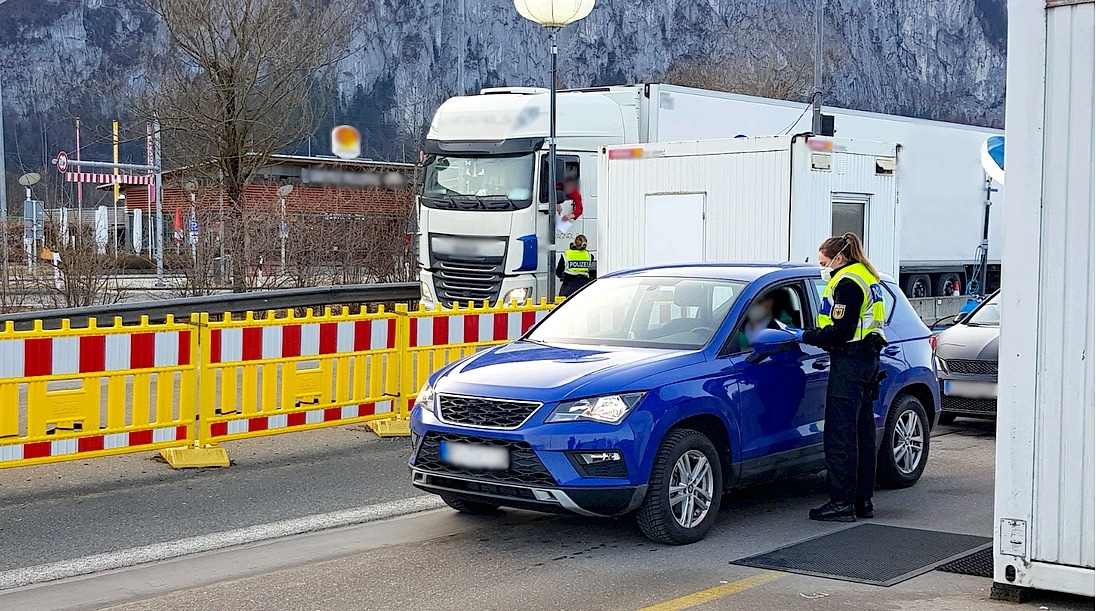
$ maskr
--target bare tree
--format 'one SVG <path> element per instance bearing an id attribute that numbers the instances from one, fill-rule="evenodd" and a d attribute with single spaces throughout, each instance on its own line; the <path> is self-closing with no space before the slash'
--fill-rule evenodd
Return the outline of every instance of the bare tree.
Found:
<path id="1" fill-rule="evenodd" d="M 40 259 L 32 272 L 28 271 L 27 280 L 44 305 L 60 308 L 105 305 L 123 302 L 127 295 L 122 283 L 121 270 L 118 259 L 108 252 L 101 255 L 91 230 L 75 232 L 70 243 L 55 251 L 59 260 L 55 262 Z M 51 221 L 47 226 L 47 242 L 54 244 L 62 243 L 57 234 L 59 227 L 56 218 L 51 217 Z"/>
<path id="2" fill-rule="evenodd" d="M 138 106 L 141 115 L 158 117 L 166 134 L 164 155 L 174 163 L 188 166 L 223 185 L 226 199 L 226 221 L 230 234 L 240 238 L 227 243 L 230 256 L 241 273 L 234 273 L 233 289 L 242 290 L 249 275 L 243 272 L 256 266 L 258 255 L 251 247 L 250 233 L 244 230 L 245 190 L 271 156 L 314 132 L 317 114 L 312 93 L 321 71 L 351 53 L 347 46 L 355 14 L 345 0 L 152 0 L 166 26 L 169 44 L 163 56 L 157 58 L 161 70 Z"/>

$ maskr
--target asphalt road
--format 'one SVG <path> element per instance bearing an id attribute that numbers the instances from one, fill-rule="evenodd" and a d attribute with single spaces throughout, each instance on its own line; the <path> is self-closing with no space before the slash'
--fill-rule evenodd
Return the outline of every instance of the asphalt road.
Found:
<path id="1" fill-rule="evenodd" d="M 804 514 L 823 497 L 824 479 L 814 475 L 734 493 L 726 499 L 719 521 L 707 539 L 692 546 L 670 547 L 649 543 L 628 520 L 598 520 L 510 511 L 475 519 L 443 509 L 254 543 L 129 568 L 0 592 L 0 609 L 166 609 L 193 608 L 247 610 L 290 609 L 638 609 L 661 604 L 660 609 L 1015 609 L 988 600 L 989 580 L 933 572 L 889 588 L 760 571 L 729 564 L 733 560 L 847 526 L 810 522 Z M 0 471 L 0 520 L 6 567 L 27 566 L 109 549 L 120 549 L 321 512 L 402 501 L 414 493 L 406 486 L 403 441 L 380 441 L 359 430 L 337 429 L 234 444 L 228 448 L 237 464 L 226 471 L 176 472 L 146 459 L 103 459 L 76 466 Z M 992 529 L 993 425 L 963 420 L 936 432 L 925 477 L 912 489 L 880 492 L 877 497 L 878 523 L 988 536 Z M 1047 596 L 1024 608 L 1092 609 L 1092 601 Z"/>
<path id="2" fill-rule="evenodd" d="M 403 438 L 378 439 L 362 425 L 258 438 L 226 444 L 233 465 L 226 469 L 173 470 L 153 452 L 49 465 L 0 470 L 0 537 L 4 551 L 0 556 L 0 572 L 8 570 L 201 535 L 403 499 L 418 493 L 408 485 L 407 457 L 410 443 Z"/>

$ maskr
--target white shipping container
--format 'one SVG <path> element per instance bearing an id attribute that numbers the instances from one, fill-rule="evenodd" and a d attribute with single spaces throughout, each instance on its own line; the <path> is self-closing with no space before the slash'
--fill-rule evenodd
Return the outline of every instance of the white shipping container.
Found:
<path id="1" fill-rule="evenodd" d="M 753 261 L 758 262 L 816 262 L 818 245 L 827 237 L 850 229 L 863 236 L 872 260 L 882 272 L 897 274 L 899 264 L 898 201 L 896 182 L 897 148 L 895 144 L 800 136 L 776 136 L 608 147 L 600 153 L 598 270 L 605 272 L 652 265 L 697 262 Z"/>
<path id="2" fill-rule="evenodd" d="M 998 597 L 1012 597 L 1024 587 L 1094 596 L 1096 580 L 1094 530 L 1096 491 L 1093 462 L 1096 412 L 1094 377 L 1094 241 L 1094 116 L 1094 47 L 1096 12 L 1092 1 L 1040 2 L 1010 0 L 1006 154 L 1007 192 L 1004 203 L 1004 269 L 995 495 L 994 590 Z"/>
<path id="3" fill-rule="evenodd" d="M 984 220 L 985 178 L 979 162 L 979 149 L 987 137 L 1004 134 L 1001 130 L 828 107 L 823 112 L 834 116 L 836 138 L 897 143 L 906 162 L 899 187 L 902 200 L 900 230 L 902 234 L 901 260 L 904 271 L 933 270 L 940 266 L 971 264 L 976 258 L 976 250 L 981 240 Z M 805 112 L 802 104 L 660 84 L 651 86 L 648 116 L 640 123 L 647 126 L 648 136 L 644 142 L 676 141 L 803 133 L 811 130 L 811 112 Z M 991 195 L 990 242 L 989 261 L 1000 261 L 1000 208 L 1002 185 L 995 184 Z"/>

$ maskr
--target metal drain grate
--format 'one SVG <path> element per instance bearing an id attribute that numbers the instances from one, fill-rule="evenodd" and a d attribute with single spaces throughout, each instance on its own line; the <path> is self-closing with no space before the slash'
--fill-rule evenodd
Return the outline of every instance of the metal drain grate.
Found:
<path id="1" fill-rule="evenodd" d="M 992 578 L 994 565 L 993 558 L 993 549 L 991 545 L 955 560 L 939 566 L 936 570 L 947 572 L 987 578 Z"/>
<path id="2" fill-rule="evenodd" d="M 762 554 L 733 561 L 733 564 L 883 586 L 890 586 L 929 571 L 944 563 L 954 560 L 992 541 L 984 537 L 872 524 L 863 524 L 851 528 L 814 538 Z"/>

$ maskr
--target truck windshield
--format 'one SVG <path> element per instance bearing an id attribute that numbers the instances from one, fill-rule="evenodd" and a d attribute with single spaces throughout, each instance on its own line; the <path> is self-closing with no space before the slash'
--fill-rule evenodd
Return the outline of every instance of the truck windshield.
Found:
<path id="1" fill-rule="evenodd" d="M 727 280 L 659 277 L 612 277 L 597 280 L 558 306 L 554 312 L 526 338 L 536 342 L 693 350 L 705 347 L 720 327 L 747 283 Z"/>
<path id="2" fill-rule="evenodd" d="M 423 192 L 423 203 L 429 207 L 455 209 L 480 210 L 509 210 L 527 207 L 532 202 L 533 154 L 513 156 L 471 157 L 435 156 L 427 160 Z"/>

